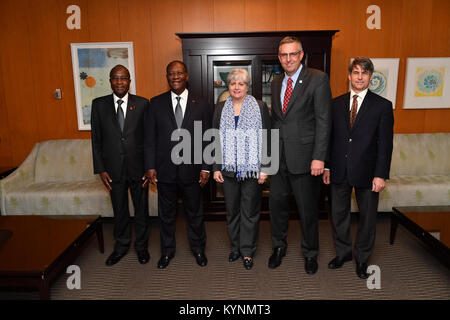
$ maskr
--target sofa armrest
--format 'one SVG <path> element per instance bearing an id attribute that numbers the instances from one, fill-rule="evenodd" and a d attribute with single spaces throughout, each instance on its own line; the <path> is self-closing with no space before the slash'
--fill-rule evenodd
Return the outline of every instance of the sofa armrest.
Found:
<path id="1" fill-rule="evenodd" d="M 3 179 L 0 180 L 0 209 L 3 215 L 6 213 L 6 197 L 8 193 L 14 190 L 20 189 L 24 187 L 33 183 L 35 179 L 35 162 L 39 147 L 39 143 L 36 143 L 31 152 L 20 166 L 12 173 Z"/>

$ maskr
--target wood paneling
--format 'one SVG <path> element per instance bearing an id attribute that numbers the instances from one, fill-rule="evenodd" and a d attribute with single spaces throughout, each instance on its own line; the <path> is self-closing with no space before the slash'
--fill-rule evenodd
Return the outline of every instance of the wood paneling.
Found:
<path id="1" fill-rule="evenodd" d="M 6 0 L 0 2 L 2 10 L 4 14 L 1 20 L 1 30 L 2 48 L 0 57 L 2 73 L 1 75 L 2 79 L 4 98 L 4 103 L 6 104 L 12 156 L 11 159 L 12 163 L 2 163 L 0 166 L 7 166 L 20 164 L 26 157 L 31 150 L 35 142 L 39 140 L 39 135 L 37 123 L 38 112 L 36 102 L 34 99 L 34 90 L 39 87 L 39 83 L 34 83 L 32 75 L 32 66 L 30 38 L 30 27 L 28 23 L 28 17 L 30 13 L 27 1 Z M 34 63 L 39 63 L 39 61 L 34 61 Z"/>
<path id="2" fill-rule="evenodd" d="M 81 43 L 90 41 L 89 37 L 88 0 L 80 0 L 76 1 L 70 0 L 58 0 L 58 12 L 57 16 L 59 44 L 59 51 L 61 62 L 61 67 L 60 71 L 62 75 L 63 96 L 62 103 L 64 104 L 64 108 L 66 123 L 64 138 L 72 138 L 83 139 L 90 138 L 90 132 L 84 131 L 79 131 L 78 127 L 75 96 L 72 63 L 70 43 Z M 74 4 L 79 6 L 81 10 L 81 29 L 77 30 L 68 30 L 66 26 L 66 21 L 69 16 L 68 14 L 60 14 L 66 12 L 67 6 Z"/>
<path id="3" fill-rule="evenodd" d="M 129 41 L 133 42 L 135 62 L 136 94 L 149 98 L 151 93 L 151 88 L 153 84 L 152 72 L 153 58 L 151 27 L 151 12 L 150 3 L 145 0 L 130 1 L 126 0 L 119 0 L 119 11 L 121 24 L 120 33 L 120 41 Z"/>
<path id="4" fill-rule="evenodd" d="M 309 0 L 299 0 L 295 1 L 287 0 L 276 0 L 277 5 L 276 14 L 277 23 L 277 27 L 278 31 L 301 30 L 309 30 L 307 22 L 308 17 L 308 13 L 307 11 Z"/>
<path id="5" fill-rule="evenodd" d="M 380 0 L 375 3 L 370 0 L 323 0 L 319 1 L 301 0 L 129 0 L 1 0 L 0 34 L 3 46 L 0 52 L 0 166 L 19 165 L 28 154 L 35 142 L 46 139 L 63 138 L 90 138 L 90 132 L 78 131 L 74 92 L 70 43 L 116 41 L 132 41 L 134 45 L 136 81 L 138 94 L 149 98 L 168 89 L 165 73 L 167 63 L 175 59 L 182 59 L 181 40 L 174 34 L 178 32 L 223 32 L 339 29 L 333 40 L 331 78 L 333 97 L 345 93 L 348 89 L 347 66 L 351 57 L 362 55 L 376 58 L 400 57 L 400 62 L 395 117 L 395 133 L 450 132 L 450 109 L 420 110 L 402 110 L 406 61 L 407 57 L 450 57 L 450 2 L 446 0 Z M 81 7 L 81 30 L 67 30 L 66 25 L 66 7 L 74 3 Z M 381 9 L 381 30 L 367 30 L 366 25 L 367 15 L 366 7 L 376 3 Z M 52 95 L 55 88 L 63 88 L 63 100 L 55 100 Z"/>
<path id="6" fill-rule="evenodd" d="M 187 32 L 186 30 L 190 30 L 188 32 L 212 32 L 214 29 L 213 19 L 214 15 L 214 0 L 182 0 L 182 32 Z"/>
<path id="7" fill-rule="evenodd" d="M 276 22 L 277 6 L 275 1 L 271 0 L 245 0 L 245 31 L 276 31 L 277 26 Z"/>
<path id="8" fill-rule="evenodd" d="M 214 32 L 234 32 L 245 31 L 245 0 L 214 0 Z M 183 31 L 188 32 L 187 29 Z"/>
<path id="9" fill-rule="evenodd" d="M 108 42 L 121 41 L 120 36 L 120 30 L 128 21 L 120 19 L 119 8 L 119 0 L 96 0 L 94 1 L 87 1 L 87 14 L 84 15 L 84 20 L 87 20 L 89 28 L 89 41 L 94 42 Z"/>
<path id="10" fill-rule="evenodd" d="M 38 140 L 46 140 L 63 138 L 66 130 L 67 123 L 65 117 L 65 113 L 63 100 L 56 100 L 53 95 L 54 89 L 63 87 L 63 80 L 60 68 L 61 64 L 58 32 L 59 28 L 57 19 L 51 18 L 58 15 L 58 0 L 47 1 L 49 7 L 43 7 L 38 1 L 28 0 L 28 10 L 32 11 L 33 15 L 28 15 L 29 35 L 31 58 L 31 72 L 29 75 L 34 84 L 39 84 L 33 86 L 33 99 L 39 121 L 37 120 Z"/>
<path id="11" fill-rule="evenodd" d="M 9 129 L 8 116 L 8 111 L 6 107 L 5 98 L 3 90 L 4 87 L 3 82 L 3 77 L 0 77 L 0 163 L 12 163 L 12 152 L 10 140 Z M 0 74 L 3 74 L 2 70 L 0 64 Z"/>
<path id="12" fill-rule="evenodd" d="M 166 67 L 169 62 L 173 60 L 182 60 L 182 51 L 181 40 L 174 33 L 182 31 L 182 0 L 166 0 L 164 1 L 152 1 L 151 6 L 151 25 L 153 37 L 152 36 L 153 56 L 153 62 L 152 71 L 154 78 L 154 85 L 152 89 L 151 95 L 156 95 L 169 89 L 166 78 Z"/>

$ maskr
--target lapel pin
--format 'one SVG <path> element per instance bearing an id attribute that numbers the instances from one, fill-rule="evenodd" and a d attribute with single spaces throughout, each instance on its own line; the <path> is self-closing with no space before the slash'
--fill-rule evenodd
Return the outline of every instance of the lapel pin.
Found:
<path id="1" fill-rule="evenodd" d="M 135 106 L 130 106 L 129 110 L 134 110 L 135 108 Z"/>
<path id="2" fill-rule="evenodd" d="M 302 82 L 302 80 L 299 80 L 300 85 Z"/>

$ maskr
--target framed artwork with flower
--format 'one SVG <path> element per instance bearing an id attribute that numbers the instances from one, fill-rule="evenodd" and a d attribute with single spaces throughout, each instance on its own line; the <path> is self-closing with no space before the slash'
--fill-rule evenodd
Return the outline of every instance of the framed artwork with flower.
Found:
<path id="1" fill-rule="evenodd" d="M 120 64 L 129 69 L 131 80 L 129 92 L 135 95 L 136 91 L 134 63 L 133 42 L 103 42 L 101 43 L 71 43 L 71 50 L 76 102 L 78 126 L 78 130 L 91 130 L 90 120 L 92 100 L 98 97 L 110 94 L 112 93 L 109 80 L 109 72 L 115 66 Z"/>
<path id="2" fill-rule="evenodd" d="M 399 58 L 370 58 L 370 59 L 374 65 L 374 70 L 372 79 L 368 88 L 373 92 L 391 101 L 394 109 L 396 104 L 396 97 L 398 77 L 399 62 Z M 353 58 L 349 61 L 352 62 Z M 351 84 L 349 83 L 349 89 Z"/>
<path id="3" fill-rule="evenodd" d="M 406 68 L 405 87 L 403 109 L 423 109 L 450 108 L 450 57 L 438 57 L 436 58 L 408 58 Z"/>

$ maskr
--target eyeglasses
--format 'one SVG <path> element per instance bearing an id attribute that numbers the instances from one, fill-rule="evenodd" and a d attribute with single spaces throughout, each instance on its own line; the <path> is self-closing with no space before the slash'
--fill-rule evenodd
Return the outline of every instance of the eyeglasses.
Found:
<path id="1" fill-rule="evenodd" d="M 126 81 L 131 79 L 128 77 L 111 77 L 110 79 L 113 81 L 120 81 L 118 80 L 122 81 Z"/>
<path id="2" fill-rule="evenodd" d="M 301 49 L 300 51 L 289 53 L 279 53 L 279 57 L 282 59 L 286 59 L 287 57 L 292 58 L 297 57 L 302 51 Z"/>

